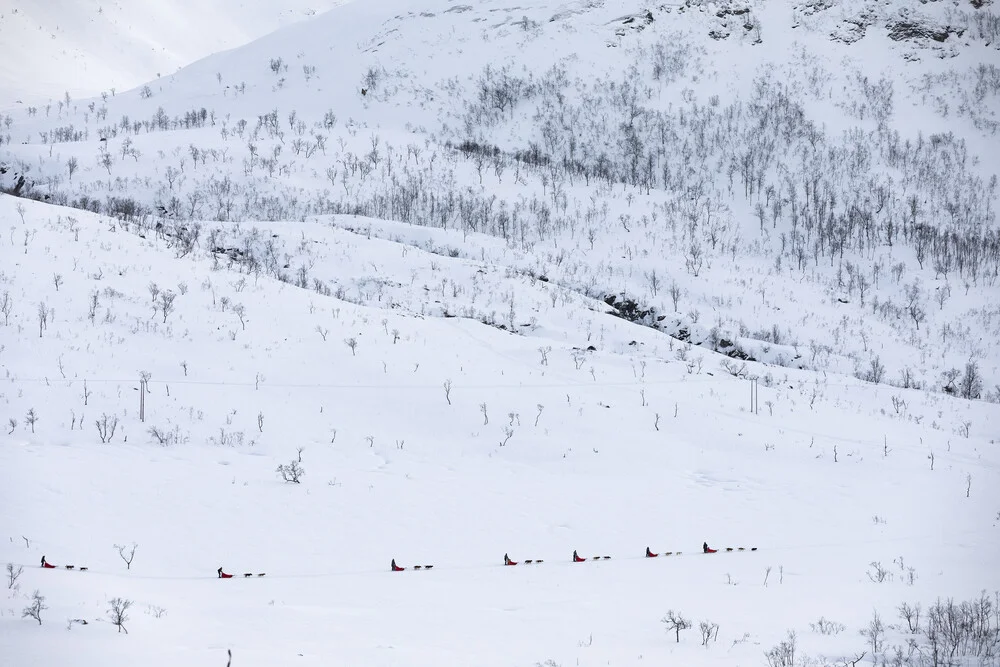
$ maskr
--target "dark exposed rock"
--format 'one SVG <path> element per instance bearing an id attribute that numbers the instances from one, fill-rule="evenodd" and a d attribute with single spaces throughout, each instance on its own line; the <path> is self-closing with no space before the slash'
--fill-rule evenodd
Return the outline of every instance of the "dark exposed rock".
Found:
<path id="1" fill-rule="evenodd" d="M 716 14 L 717 17 L 724 18 L 727 16 L 739 16 L 751 13 L 749 7 L 734 8 L 728 7 L 719 10 Z"/>
<path id="2" fill-rule="evenodd" d="M 939 42 L 945 42 L 950 35 L 962 36 L 964 29 L 955 28 L 950 26 L 941 26 L 925 20 L 917 20 L 905 19 L 890 23 L 888 36 L 895 41 L 930 39 Z"/>
<path id="3" fill-rule="evenodd" d="M 607 295 L 604 300 L 606 304 L 612 307 L 614 310 L 613 314 L 629 321 L 640 323 L 648 325 L 656 318 L 655 308 L 644 309 L 634 300 L 614 295 Z"/>

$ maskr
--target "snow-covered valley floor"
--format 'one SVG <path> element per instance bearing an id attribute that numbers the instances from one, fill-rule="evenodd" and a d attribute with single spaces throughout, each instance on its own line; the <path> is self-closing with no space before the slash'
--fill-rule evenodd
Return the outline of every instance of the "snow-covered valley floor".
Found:
<path id="1" fill-rule="evenodd" d="M 2 448 L 4 561 L 24 564 L 20 596 L 7 592 L 0 629 L 4 651 L 18 665 L 73 664 L 83 654 L 116 663 L 216 665 L 231 648 L 240 664 L 531 664 L 551 659 L 560 664 L 637 664 L 643 660 L 679 659 L 689 664 L 761 664 L 763 652 L 796 630 L 801 651 L 838 657 L 865 650 L 858 632 L 876 610 L 890 623 L 900 602 L 932 603 L 938 596 L 970 597 L 996 583 L 998 458 L 992 441 L 997 406 L 782 369 L 770 387 L 759 381 L 758 410 L 750 412 L 750 382 L 727 374 L 712 353 L 694 370 L 672 356 L 686 344 L 582 306 L 548 316 L 549 339 L 512 335 L 476 322 L 378 310 L 213 266 L 209 259 L 174 259 L 157 238 L 140 238 L 88 214 L 28 202 L 3 246 L 5 288 L 15 304 L 3 341 L 3 410 L 19 423 Z M 354 257 L 378 257 L 384 242 L 313 225 L 314 240 L 331 256 L 347 243 Z M 104 610 L 114 596 L 135 600 L 128 637 L 117 638 Z M 39 629 L 20 619 L 23 596 L 36 588 L 46 596 L 45 622 Z M 632 348 L 632 353 L 574 352 L 589 343 L 574 319 L 585 318 L 602 334 L 602 348 Z M 677 644 L 659 621 L 672 608 L 696 622 Z M 151 302 L 149 282 L 177 294 L 165 323 Z M 299 457 L 306 472 L 300 484 L 282 482 L 274 468 Z M 827 637 L 809 630 L 822 617 L 846 624 L 848 631 Z M 102 445 L 96 423 L 106 415 L 121 418 L 113 437 Z M 719 624 L 718 638 L 702 648 L 697 636 L 701 620 Z M 141 371 L 150 372 L 144 423 L 137 420 Z M 758 547 L 758 551 L 701 555 L 703 540 L 716 547 Z M 505 568 L 502 554 L 543 560 L 543 565 Z M 434 564 L 430 572 L 389 572 L 392 557 L 401 565 Z M 41 555 L 56 565 L 88 566 L 88 572 L 40 569 Z M 130 569 L 113 546 L 138 544 Z M 583 556 L 611 555 L 609 562 L 571 563 L 574 548 Z M 0 199 L 5 220 L 17 219 L 16 199 Z M 39 337 L 37 302 L 54 311 Z M 153 426 L 176 442 L 162 447 L 148 431 Z M 875 561 L 889 572 L 884 583 L 872 582 Z M 683 555 L 645 559 L 644 547 Z M 45 277 L 64 271 L 59 290 Z M 461 260 L 438 257 L 445 272 Z M 219 581 L 219 565 L 238 577 Z M 890 632 L 890 643 L 905 643 L 904 633 Z M 431 284 L 430 268 L 413 282 Z M 399 255 L 421 252 L 398 243 Z M 33 232 L 25 253 L 22 229 Z M 32 434 L 24 414 L 37 415 Z"/>

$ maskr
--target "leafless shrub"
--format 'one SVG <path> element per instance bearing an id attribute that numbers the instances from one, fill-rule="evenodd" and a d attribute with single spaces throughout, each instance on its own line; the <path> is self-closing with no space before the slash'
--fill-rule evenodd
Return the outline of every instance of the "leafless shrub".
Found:
<path id="1" fill-rule="evenodd" d="M 885 374 L 885 367 L 881 362 L 879 356 L 875 355 L 870 359 L 868 368 L 855 374 L 857 378 L 867 382 L 878 384 L 883 381 Z"/>
<path id="2" fill-rule="evenodd" d="M 116 415 L 109 416 L 104 412 L 101 417 L 94 422 L 96 426 L 102 443 L 106 443 L 110 442 L 114 435 L 118 425 L 119 420 Z"/>
<path id="3" fill-rule="evenodd" d="M 788 631 L 787 638 L 764 653 L 767 660 L 769 667 L 795 667 L 796 635 L 793 631 Z"/>
<path id="4" fill-rule="evenodd" d="M 735 377 L 745 377 L 747 372 L 747 364 L 744 362 L 737 362 L 728 358 L 722 360 L 720 366 L 731 375 Z"/>
<path id="5" fill-rule="evenodd" d="M 129 619 L 127 612 L 133 604 L 133 601 L 117 597 L 109 600 L 108 615 L 112 623 L 118 627 L 118 633 L 124 631 L 127 635 L 128 632 L 124 625 Z"/>
<path id="6" fill-rule="evenodd" d="M 146 613 L 158 619 L 163 617 L 166 613 L 167 610 L 165 608 L 155 605 L 148 605 Z"/>
<path id="7" fill-rule="evenodd" d="M 927 642 L 920 651 L 931 659 L 931 664 L 939 665 L 954 664 L 957 656 L 979 658 L 979 664 L 990 664 L 1000 655 L 1000 609 L 997 592 L 992 599 L 984 590 L 977 599 L 956 603 L 951 599 L 944 601 L 939 600 L 927 609 L 927 617 L 925 637 Z"/>
<path id="8" fill-rule="evenodd" d="M 717 641 L 719 625 L 710 621 L 701 621 L 699 626 L 701 637 L 702 645 L 707 648 L 708 642 L 713 639 Z"/>
<path id="9" fill-rule="evenodd" d="M 918 603 L 912 606 L 907 603 L 902 603 L 897 609 L 900 619 L 906 622 L 908 631 L 912 634 L 917 634 L 920 630 L 921 605 Z"/>
<path id="10" fill-rule="evenodd" d="M 22 610 L 22 618 L 34 618 L 40 626 L 42 623 L 42 612 L 48 608 L 44 603 L 46 598 L 40 594 L 39 590 L 36 589 L 32 595 L 31 602 Z"/>
<path id="11" fill-rule="evenodd" d="M 870 567 L 867 573 L 869 579 L 876 583 L 881 583 L 892 580 L 893 576 L 891 572 L 878 561 L 874 561 L 870 563 Z"/>
<path id="12" fill-rule="evenodd" d="M 860 634 L 868 640 L 873 656 L 879 655 L 882 651 L 884 646 L 885 632 L 885 626 L 877 611 L 875 611 L 872 618 L 867 627 L 861 630 Z"/>
<path id="13" fill-rule="evenodd" d="M 825 635 L 836 635 L 845 630 L 846 626 L 840 623 L 826 619 L 822 617 L 815 623 L 810 623 L 810 626 L 813 631 Z"/>
<path id="14" fill-rule="evenodd" d="M 30 426 L 32 434 L 35 432 L 35 425 L 38 421 L 38 417 L 33 407 L 26 414 L 25 419 L 26 423 Z"/>
<path id="15" fill-rule="evenodd" d="M 297 450 L 297 459 L 293 459 L 290 463 L 277 466 L 276 471 L 285 482 L 299 484 L 301 478 L 305 475 L 305 471 L 301 464 L 303 447 Z"/>

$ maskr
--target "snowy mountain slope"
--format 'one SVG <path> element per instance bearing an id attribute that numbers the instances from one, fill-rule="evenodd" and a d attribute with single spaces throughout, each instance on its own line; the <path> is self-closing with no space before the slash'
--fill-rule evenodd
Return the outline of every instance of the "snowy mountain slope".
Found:
<path id="1" fill-rule="evenodd" d="M 92 208 L 123 197 L 176 218 L 299 219 L 317 213 L 352 212 L 418 224 L 485 231 L 528 253 L 532 270 L 600 298 L 621 294 L 661 313 L 682 310 L 672 325 L 730 341 L 740 338 L 760 357 L 762 346 L 791 346 L 784 359 L 808 358 L 810 367 L 862 375 L 885 365 L 884 377 L 898 383 L 950 388 L 946 373 L 975 362 L 992 388 L 1000 371 L 992 340 L 999 324 L 991 300 L 1000 263 L 994 155 L 979 148 L 995 136 L 995 99 L 1000 86 L 988 7 L 977 10 L 936 3 L 923 9 L 927 21 L 965 26 L 961 37 L 893 39 L 906 6 L 848 3 L 820 11 L 785 2 L 730 8 L 664 6 L 652 14 L 593 4 L 522 9 L 488 3 L 466 6 L 352 3 L 234 51 L 214 56 L 139 90 L 62 111 L 11 117 L 7 183 L 24 175 L 35 194 Z M 866 16 L 865 38 L 846 44 L 836 27 L 860 12 Z M 769 294 L 772 276 L 786 276 L 803 286 L 799 294 Z M 942 338 L 941 359 L 927 359 L 932 331 Z M 811 304 L 807 319 L 784 321 L 802 303 Z M 740 296 L 718 294 L 716 285 L 729 282 Z M 675 283 L 683 298 L 666 297 Z M 869 346 L 890 336 L 893 345 Z"/>
<path id="2" fill-rule="evenodd" d="M 0 561 L 26 568 L 0 603 L 0 654 L 29 665 L 121 663 L 218 665 L 232 649 L 234 664 L 646 664 L 848 664 L 859 656 L 915 666 L 931 654 L 933 602 L 987 594 L 979 639 L 963 638 L 963 661 L 995 665 L 997 653 L 998 353 L 995 119 L 997 94 L 995 10 L 962 3 L 851 2 L 696 3 L 650 7 L 624 3 L 351 3 L 112 97 L 11 109 L 1 121 L 0 185 L 23 198 L 0 195 L 0 469 Z M 134 600 L 127 637 L 108 622 L 108 600 Z M 48 598 L 42 627 L 20 615 L 36 587 Z M 672 608 L 695 622 L 676 642 L 660 620 Z M 912 634 L 896 611 L 901 602 L 923 604 L 921 628 Z M 275 468 L 301 457 L 301 484 L 283 482 Z M 797 632 L 796 661 L 765 654 Z M 875 611 L 888 625 L 882 646 L 866 637 Z M 502 567 L 503 553 L 547 561 L 538 567 Z M 703 540 L 717 547 L 759 547 L 758 552 L 699 554 Z M 391 558 L 404 565 L 435 563 L 431 572 L 388 572 Z M 136 559 L 128 569 L 113 546 L 136 542 Z M 40 556 L 90 570 L 38 569 Z M 611 560 L 571 564 L 572 550 Z M 699 622 L 720 627 L 702 646 Z M 645 546 L 681 555 L 644 559 Z M 219 565 L 238 577 L 218 581 Z"/>
<path id="3" fill-rule="evenodd" d="M 17 100 L 25 104 L 42 104 L 63 99 L 67 93 L 73 98 L 93 96 L 103 91 L 126 90 L 153 78 L 170 73 L 201 58 L 221 50 L 238 47 L 280 27 L 303 20 L 341 4 L 333 0 L 283 2 L 278 5 L 224 0 L 208 2 L 130 2 L 104 3 L 93 0 L 13 0 L 0 11 L 0 104 L 8 106 Z"/>
<path id="4" fill-rule="evenodd" d="M 228 647 L 243 664 L 274 664 L 297 656 L 320 665 L 335 655 L 368 664 L 529 664 L 549 658 L 591 664 L 677 657 L 693 665 L 709 659 L 752 665 L 791 628 L 808 654 L 854 655 L 863 648 L 855 634 L 875 606 L 887 619 L 901 600 L 931 601 L 937 595 L 968 597 L 990 583 L 998 468 L 991 424 L 998 418 L 996 405 L 818 378 L 792 370 L 760 386 L 759 414 L 747 412 L 748 385 L 719 369 L 719 355 L 691 351 L 704 365 L 691 369 L 662 350 L 671 340 L 578 303 L 541 311 L 544 338 L 516 336 L 468 320 L 413 316 L 420 290 L 394 308 L 375 309 L 220 266 L 203 256 L 175 258 L 165 239 L 139 236 L 90 214 L 4 198 L 3 290 L 14 303 L 3 331 L 3 411 L 17 422 L 3 447 L 5 561 L 26 564 L 20 594 L 6 598 L 0 643 L 17 664 L 66 664 L 82 654 L 132 661 L 144 653 L 153 664 L 215 664 Z M 414 248 L 314 225 L 297 229 L 280 224 L 259 231 L 308 247 L 329 284 L 359 282 L 359 266 L 381 264 L 394 247 L 418 287 L 447 274 L 471 292 L 478 286 L 462 273 L 469 260 L 433 255 L 437 269 Z M 704 650 L 689 632 L 676 645 L 658 621 L 669 608 L 721 624 L 721 638 Z M 515 292 L 524 302 L 540 299 L 522 279 L 486 262 L 483 293 Z M 128 636 L 119 638 L 105 619 L 106 599 L 120 595 L 136 601 Z M 39 629 L 18 618 L 23 596 L 37 587 L 47 596 L 46 622 Z M 282 483 L 273 472 L 300 448 L 306 475 L 299 485 Z M 152 307 L 148 281 L 178 295 L 166 319 Z M 575 358 L 587 319 L 607 349 Z M 808 630 L 822 614 L 853 630 L 833 639 Z M 548 560 L 536 570 L 496 567 L 506 553 Z M 717 546 L 758 546 L 758 553 L 695 555 L 703 539 Z M 266 574 L 263 579 L 217 581 L 217 566 Z M 138 420 L 138 373 L 151 372 L 144 422 Z M 571 550 L 615 556 L 607 563 L 566 564 Z M 89 565 L 89 573 L 37 570 L 41 555 L 58 564 Z M 120 421 L 111 442 L 101 445 L 96 423 L 107 415 Z M 387 572 L 390 557 L 403 564 L 434 563 L 431 573 Z M 111 545 L 135 541 L 140 546 L 129 570 Z M 664 562 L 641 559 L 647 546 L 686 553 Z M 889 568 L 892 582 L 870 581 L 873 560 Z M 463 247 L 488 249 L 492 241 L 471 236 Z M 51 312 L 38 337 L 38 302 Z M 154 426 L 173 444 L 161 447 L 147 429 Z M 33 433 L 24 416 L 33 408 L 38 419 Z"/>

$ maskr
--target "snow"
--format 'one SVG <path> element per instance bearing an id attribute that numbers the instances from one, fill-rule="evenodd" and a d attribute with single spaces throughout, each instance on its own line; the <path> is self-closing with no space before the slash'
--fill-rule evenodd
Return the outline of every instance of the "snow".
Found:
<path id="1" fill-rule="evenodd" d="M 839 665 L 869 648 L 861 635 L 875 611 L 895 625 L 899 603 L 964 600 L 1000 589 L 998 403 L 952 397 L 940 390 L 942 371 L 976 360 L 990 389 L 1000 376 L 995 274 L 967 280 L 918 265 L 910 246 L 879 244 L 847 259 L 885 270 L 864 300 L 836 285 L 837 267 L 825 257 L 803 270 L 773 266 L 784 218 L 764 235 L 738 183 L 730 193 L 723 166 L 707 182 L 716 217 L 729 225 L 699 273 L 685 270 L 686 210 L 678 193 L 584 182 L 563 183 L 564 208 L 535 171 L 478 174 L 473 160 L 452 149 L 485 64 L 539 80 L 555 64 L 567 69 L 566 99 L 581 104 L 659 43 L 687 47 L 684 71 L 649 99 L 664 113 L 751 98 L 758 73 L 785 80 L 832 146 L 860 126 L 875 141 L 852 70 L 894 81 L 893 126 L 907 139 L 949 130 L 966 139 L 969 159 L 949 172 L 996 207 L 988 179 L 1000 165 L 987 149 L 992 96 L 952 117 L 909 86 L 929 73 L 962 72 L 997 57 L 981 40 L 940 46 L 891 42 L 877 30 L 851 45 L 825 38 L 860 2 L 808 14 L 784 1 L 752 5 L 764 43 L 709 5 L 665 8 L 641 31 L 621 21 L 641 7 L 543 3 L 523 8 L 487 2 L 471 5 L 351 2 L 170 74 L 108 99 L 105 121 L 81 99 L 49 112 L 14 108 L 0 148 L 7 188 L 20 173 L 50 199 L 128 197 L 170 213 L 126 219 L 0 194 L 0 307 L 0 408 L 0 561 L 25 570 L 0 601 L 0 653 L 17 665 L 223 665 L 305 664 L 448 665 L 767 664 L 763 654 L 795 631 L 799 656 Z M 540 204 L 552 204 L 550 228 L 510 222 L 510 237 L 420 213 L 412 222 L 396 209 L 334 212 L 332 202 L 377 201 L 395 177 L 437 196 L 495 196 L 522 220 L 538 220 Z M 98 162 L 99 138 L 124 115 L 146 121 L 161 105 L 169 117 L 205 106 L 214 116 L 205 127 L 136 133 L 108 135 L 111 172 Z M 544 140 L 531 116 L 544 111 L 539 97 L 471 135 L 509 151 Z M 873 315 L 872 300 L 899 303 L 915 280 L 924 291 L 925 323 Z M 112 78 L 99 49 L 134 47 L 83 32 L 79 43 L 97 90 Z M 910 367 L 924 386 L 918 390 L 856 379 L 876 353 L 893 379 Z M 234 47 L 275 23 L 256 7 L 228 34 Z M 644 326 L 616 316 L 609 294 L 657 309 Z M 758 360 L 742 363 L 709 349 L 715 326 Z M 134 600 L 125 636 L 107 618 L 108 600 Z M 47 597 L 42 626 L 20 614 L 35 589 Z M 285 136 L 251 135 L 258 118 L 274 109 Z M 676 642 L 661 621 L 670 609 L 695 622 Z M 188 63 L 212 45 L 194 37 L 170 54 Z M 282 482 L 275 467 L 300 459 L 306 473 L 299 484 Z M 50 144 L 39 135 L 71 124 L 87 137 Z M 296 155 L 292 141 L 327 134 L 327 149 Z M 375 148 L 377 165 L 368 177 L 350 162 Z M 244 248 L 274 260 L 258 272 L 244 262 Z M 697 625 L 717 622 L 718 637 L 702 647 Z M 847 627 L 824 636 L 812 627 L 823 616 Z M 102 444 L 97 421 L 118 420 L 114 436 Z M 389 572 L 392 558 L 404 566 L 434 564 L 432 571 Z M 908 632 L 893 626 L 886 646 L 906 646 Z M 201 239 L 188 254 L 181 239 L 200 223 Z M 128 568 L 114 546 L 135 543 L 135 559 Z M 545 563 L 503 567 L 503 554 Z M 926 179 L 926 206 L 939 203 L 933 179 Z M 717 548 L 758 549 L 703 555 L 703 541 Z M 247 162 L 275 155 L 274 172 Z M 195 10 L 179 3 L 170 15 L 187 20 Z M 300 135 L 287 115 L 294 109 L 308 129 Z M 140 373 L 150 374 L 140 419 Z M 708 30 L 735 28 L 728 39 L 709 39 Z M 571 563 L 572 552 L 611 559 Z M 370 67 L 379 84 L 360 95 Z M 644 559 L 644 548 L 682 553 Z M 69 179 L 65 164 L 72 155 L 81 165 Z M 161 292 L 176 295 L 164 317 Z M 890 171 L 876 154 L 872 174 Z M 31 93 L 26 71 L 16 89 Z M 879 584 L 875 562 L 890 574 Z"/>

